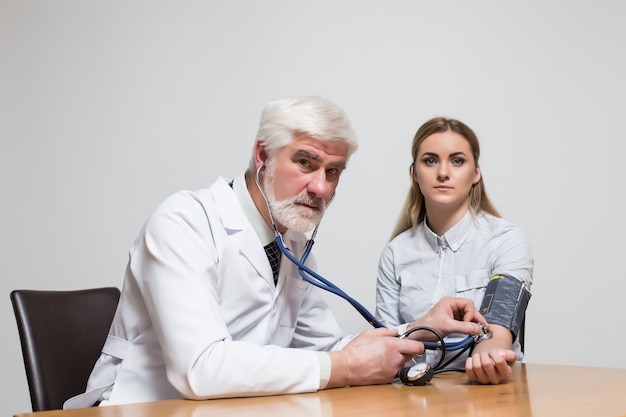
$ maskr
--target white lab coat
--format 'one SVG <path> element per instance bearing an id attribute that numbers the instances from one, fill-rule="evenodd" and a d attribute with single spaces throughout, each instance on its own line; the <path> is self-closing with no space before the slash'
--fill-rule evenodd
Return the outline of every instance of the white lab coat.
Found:
<path id="1" fill-rule="evenodd" d="M 341 348 L 350 340 L 340 329 L 328 305 L 321 297 L 320 290 L 302 280 L 293 264 L 283 255 L 278 286 L 274 285 L 272 271 L 259 238 L 244 214 L 234 192 L 223 177 L 208 188 L 196 192 L 184 191 L 174 194 L 159 206 L 144 226 L 131 250 L 120 302 L 102 353 L 93 370 L 85 393 L 66 401 L 65 408 L 87 407 L 98 400 L 101 394 L 113 385 L 109 398 L 102 405 L 180 398 L 196 399 L 308 392 L 320 389 L 320 361 L 316 352 Z M 288 232 L 284 236 L 285 244 L 300 257 L 306 238 L 303 234 Z M 315 269 L 313 259 L 307 263 Z"/>

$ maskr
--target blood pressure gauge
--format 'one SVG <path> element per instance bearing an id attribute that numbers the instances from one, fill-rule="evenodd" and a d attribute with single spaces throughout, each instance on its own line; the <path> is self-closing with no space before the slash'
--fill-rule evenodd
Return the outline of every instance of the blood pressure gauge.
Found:
<path id="1" fill-rule="evenodd" d="M 420 361 L 409 367 L 402 368 L 398 375 L 400 379 L 405 385 L 418 386 L 422 386 L 427 384 L 431 380 L 434 373 L 434 369 L 430 365 L 430 364 L 424 361 Z"/>

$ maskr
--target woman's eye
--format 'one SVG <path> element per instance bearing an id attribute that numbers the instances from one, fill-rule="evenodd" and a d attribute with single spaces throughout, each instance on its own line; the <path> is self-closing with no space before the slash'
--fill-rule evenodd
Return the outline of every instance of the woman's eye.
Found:
<path id="1" fill-rule="evenodd" d="M 426 166 L 434 166 L 436 163 L 435 159 L 431 157 L 429 158 L 425 158 L 423 161 Z"/>
<path id="2" fill-rule="evenodd" d="M 456 166 L 460 166 L 464 164 L 464 159 L 460 158 L 455 158 L 452 160 L 452 164 Z"/>

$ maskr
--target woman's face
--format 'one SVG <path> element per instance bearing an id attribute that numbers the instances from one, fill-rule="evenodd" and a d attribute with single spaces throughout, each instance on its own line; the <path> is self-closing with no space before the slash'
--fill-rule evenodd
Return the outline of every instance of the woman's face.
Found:
<path id="1" fill-rule="evenodd" d="M 427 137 L 420 145 L 414 167 L 414 179 L 418 184 L 425 200 L 427 212 L 432 208 L 436 209 L 457 210 L 465 207 L 469 209 L 470 191 L 472 186 L 480 180 L 480 169 L 475 162 L 470 144 L 466 138 L 459 134 L 451 131 L 446 131 L 433 134 Z"/>

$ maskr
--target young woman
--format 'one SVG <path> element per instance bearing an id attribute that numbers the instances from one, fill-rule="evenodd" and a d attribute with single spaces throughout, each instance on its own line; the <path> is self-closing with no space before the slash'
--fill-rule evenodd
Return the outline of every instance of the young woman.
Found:
<path id="1" fill-rule="evenodd" d="M 445 369 L 465 369 L 471 382 L 483 384 L 497 384 L 509 380 L 513 363 L 522 357 L 518 336 L 519 329 L 530 294 L 534 261 L 529 241 L 520 227 L 502 218 L 488 198 L 479 165 L 480 148 L 477 136 L 468 126 L 457 120 L 438 117 L 428 121 L 419 128 L 412 142 L 411 186 L 396 227 L 380 258 L 376 297 L 376 317 L 388 326 L 398 326 L 421 317 L 442 297 L 450 296 L 471 299 L 488 321 L 493 337 L 476 345 L 471 354 L 465 353 L 447 365 Z M 495 292 L 490 285 L 489 304 L 496 313 L 487 315 L 481 307 L 490 278 L 502 274 Z M 428 352 L 427 360 L 432 363 L 439 363 L 439 353 Z M 465 335 L 446 337 L 446 342 L 458 341 Z M 455 356 L 455 352 L 448 352 L 446 361 Z"/>

